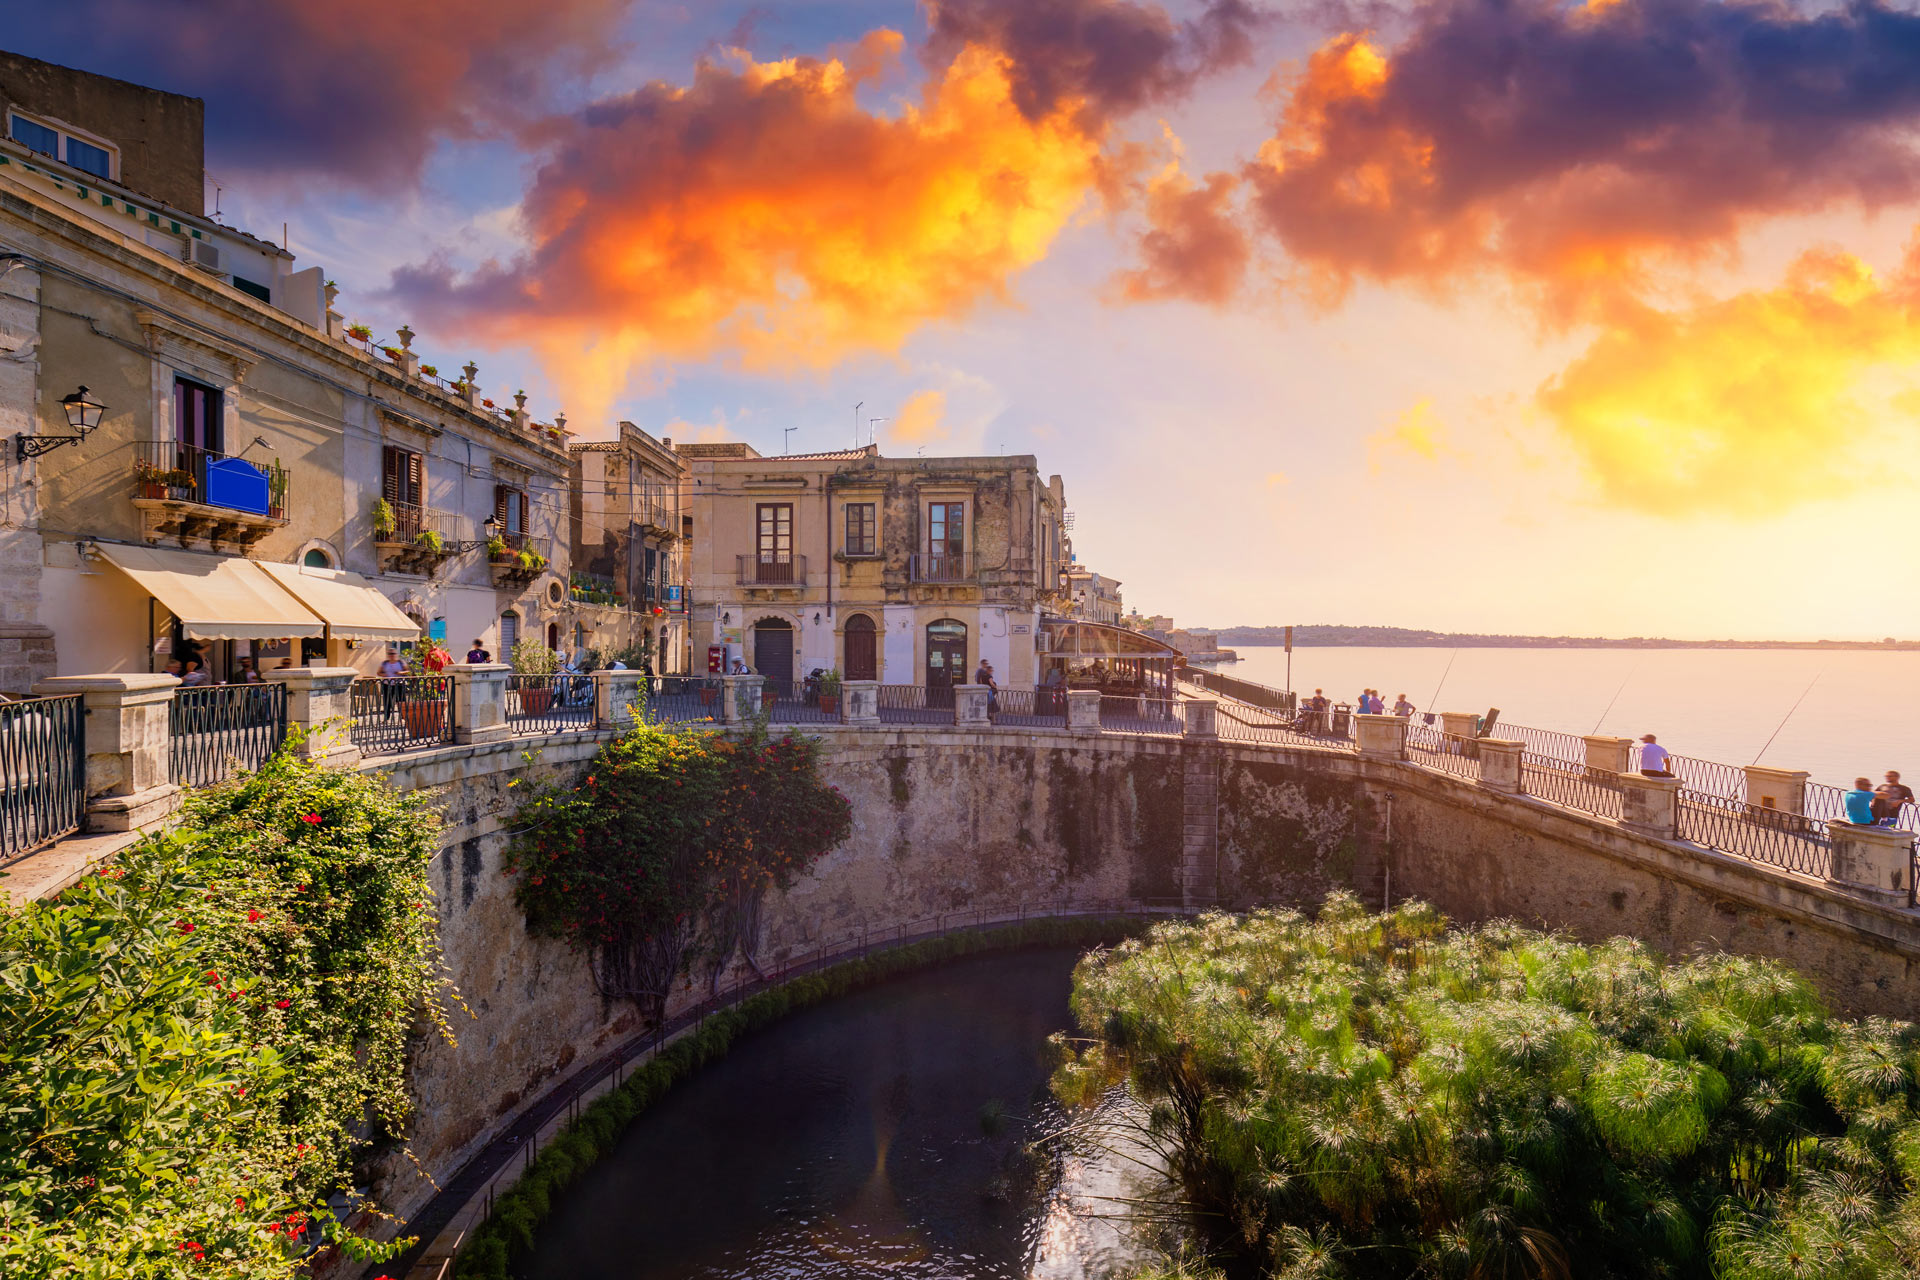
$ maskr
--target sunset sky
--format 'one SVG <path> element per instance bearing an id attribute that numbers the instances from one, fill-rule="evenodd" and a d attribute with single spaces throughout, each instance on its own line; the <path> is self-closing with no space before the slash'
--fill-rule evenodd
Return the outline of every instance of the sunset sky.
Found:
<path id="1" fill-rule="evenodd" d="M 478 361 L 483 394 L 502 400 L 516 388 L 590 438 L 623 417 L 674 439 L 746 439 L 766 453 L 836 448 L 874 417 L 887 453 L 1031 452 L 1065 477 L 1080 560 L 1121 579 L 1128 603 L 1194 624 L 1373 623 L 1478 631 L 1798 638 L 1916 638 L 1920 416 L 1920 133 L 1920 20 L 1904 8 L 1639 0 L 1473 0 L 1426 4 L 975 0 L 690 4 L 613 0 L 73 0 L 6 34 L 8 48 L 207 99 L 209 168 L 226 222 L 277 238 L 340 281 L 343 312 L 383 334 L 410 322 L 429 361 Z"/>

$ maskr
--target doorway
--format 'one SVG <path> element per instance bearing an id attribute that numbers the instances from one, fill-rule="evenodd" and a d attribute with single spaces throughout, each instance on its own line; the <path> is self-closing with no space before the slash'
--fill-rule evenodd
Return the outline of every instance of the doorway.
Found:
<path id="1" fill-rule="evenodd" d="M 949 707 L 953 705 L 952 686 L 966 683 L 967 629 L 965 624 L 953 619 L 943 619 L 928 625 L 926 635 L 926 672 L 927 702 L 930 707 Z"/>
<path id="2" fill-rule="evenodd" d="M 873 681 L 878 679 L 877 644 L 877 631 L 873 619 L 863 614 L 854 614 L 847 619 L 844 630 L 845 671 L 844 678 L 848 680 Z"/>
<path id="3" fill-rule="evenodd" d="M 754 625 L 754 670 L 771 685 L 790 685 L 793 678 L 794 650 L 794 631 L 791 624 L 782 619 L 764 619 Z"/>

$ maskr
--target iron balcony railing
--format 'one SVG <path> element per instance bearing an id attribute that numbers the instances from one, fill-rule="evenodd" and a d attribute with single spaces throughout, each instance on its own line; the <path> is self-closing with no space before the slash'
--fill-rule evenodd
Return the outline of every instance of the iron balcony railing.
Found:
<path id="1" fill-rule="evenodd" d="M 785 553 L 754 553 L 737 556 L 738 584 L 742 586 L 805 586 L 807 581 L 807 557 Z"/>
<path id="2" fill-rule="evenodd" d="M 278 683 L 238 684 L 176 688 L 169 708 L 169 773 L 172 784 L 193 787 L 209 786 L 228 778 L 234 771 L 255 771 L 287 740 L 287 687 Z"/>
<path id="3" fill-rule="evenodd" d="M 382 754 L 422 748 L 453 740 L 454 732 L 449 677 L 434 675 L 391 678 L 362 678 L 354 680 L 350 698 L 350 740 L 365 754 Z"/>
<path id="4" fill-rule="evenodd" d="M 168 499 L 239 511 L 271 520 L 286 521 L 288 470 L 276 460 L 262 464 L 195 445 L 150 439 L 136 444 L 133 471 L 133 495 L 138 498 Z"/>
<path id="5" fill-rule="evenodd" d="M 817 681 L 810 678 L 802 680 L 764 680 L 761 687 L 763 707 L 770 721 L 781 723 L 830 723 L 839 721 L 838 694 L 831 695 L 831 703 L 823 697 Z"/>
<path id="6" fill-rule="evenodd" d="M 1031 690 L 997 690 L 990 704 L 990 717 L 996 725 L 1011 727 L 1065 727 L 1067 711 L 1066 690 L 1062 686 Z"/>
<path id="7" fill-rule="evenodd" d="M 879 717 L 883 723 L 952 724 L 954 716 L 952 691 L 949 685 L 930 690 L 927 686 L 883 684 L 877 688 L 877 709 Z"/>
<path id="8" fill-rule="evenodd" d="M 924 552 L 910 556 L 909 570 L 911 581 L 918 583 L 956 583 L 970 581 L 974 578 L 974 558 L 971 552 Z"/>
<path id="9" fill-rule="evenodd" d="M 439 533 L 444 540 L 453 541 L 452 530 L 453 522 L 447 513 L 420 505 L 400 502 L 388 502 L 394 521 L 391 531 L 375 534 L 375 540 L 380 543 L 391 544 L 417 545 L 424 533 Z"/>
<path id="10" fill-rule="evenodd" d="M 542 734 L 593 729 L 595 723 L 593 683 L 588 675 L 577 673 L 538 675 L 516 673 L 508 677 L 504 715 L 511 732 L 516 735 Z"/>
<path id="11" fill-rule="evenodd" d="M 719 720 L 723 714 L 721 685 L 718 677 L 670 675 L 652 677 L 646 681 L 642 701 L 645 714 L 652 719 L 674 723 L 684 723 Z"/>
<path id="12" fill-rule="evenodd" d="M 1103 693 L 1101 700 L 1101 725 L 1104 732 L 1136 734 L 1180 734 L 1184 732 L 1183 714 L 1177 699 L 1147 695 Z"/>
<path id="13" fill-rule="evenodd" d="M 0 703 L 0 865 L 78 830 L 84 821 L 86 802 L 85 710 L 83 697 L 77 694 Z"/>

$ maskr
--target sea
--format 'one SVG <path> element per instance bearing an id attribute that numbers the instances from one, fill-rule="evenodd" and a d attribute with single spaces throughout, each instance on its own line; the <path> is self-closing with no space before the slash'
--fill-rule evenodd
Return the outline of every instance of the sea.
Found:
<path id="1" fill-rule="evenodd" d="M 1390 706 L 1403 691 L 1419 710 L 1499 711 L 1502 721 L 1581 735 L 1603 733 L 1635 738 L 1650 732 L 1676 754 L 1737 765 L 1756 763 L 1809 771 L 1814 781 L 1846 787 L 1859 775 L 1879 782 L 1884 771 L 1897 768 L 1920 790 L 1920 652 L 1887 650 L 1296 647 L 1291 656 L 1292 687 L 1307 695 L 1321 687 L 1331 699 L 1351 703 L 1363 687 L 1378 688 Z M 1288 656 L 1282 647 L 1235 645 L 1241 661 L 1218 665 L 1219 672 L 1279 688 L 1287 688 Z"/>

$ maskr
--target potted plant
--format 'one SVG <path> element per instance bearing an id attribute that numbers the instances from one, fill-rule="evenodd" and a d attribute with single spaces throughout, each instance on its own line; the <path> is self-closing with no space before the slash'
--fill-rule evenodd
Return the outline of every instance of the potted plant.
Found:
<path id="1" fill-rule="evenodd" d="M 185 468 L 175 467 L 165 472 L 164 477 L 168 497 L 177 500 L 192 500 L 196 486 L 196 481 L 192 472 Z"/>
<path id="2" fill-rule="evenodd" d="M 549 563 L 544 555 L 529 549 L 524 549 L 518 553 L 517 561 L 519 570 L 526 575 L 531 576 L 541 571 Z"/>
<path id="3" fill-rule="evenodd" d="M 429 683 L 426 677 L 437 676 L 452 659 L 452 654 L 430 639 L 418 642 L 409 658 L 409 675 L 400 704 L 402 720 L 409 738 L 439 738 L 444 730 L 447 702 L 444 689 L 436 683 Z"/>
<path id="4" fill-rule="evenodd" d="M 559 668 L 559 656 L 533 636 L 524 634 L 514 642 L 510 657 L 515 673 L 522 676 L 552 677 Z M 553 690 L 549 684 L 536 684 L 530 687 L 524 685 L 517 691 L 522 713 L 536 716 L 545 714 L 550 708 Z"/>
<path id="5" fill-rule="evenodd" d="M 496 534 L 491 536 L 487 539 L 486 548 L 488 556 L 491 561 L 501 561 L 507 558 L 509 551 L 508 546 L 504 538 Z"/>
<path id="6" fill-rule="evenodd" d="M 370 510 L 370 517 L 376 541 L 386 541 L 391 538 L 397 528 L 397 518 L 393 508 L 383 497 L 375 500 Z"/>
<path id="7" fill-rule="evenodd" d="M 427 378 L 437 378 L 439 374 L 437 366 L 423 363 L 420 367 L 420 373 Z"/>
<path id="8" fill-rule="evenodd" d="M 287 520 L 287 500 L 289 488 L 289 472 L 276 457 L 270 464 L 267 470 L 269 490 L 269 518 Z"/>
<path id="9" fill-rule="evenodd" d="M 358 323 L 347 325 L 346 331 L 347 337 L 363 343 L 371 343 L 372 331 L 369 326 Z"/>
<path id="10" fill-rule="evenodd" d="M 393 363 L 400 363 L 403 355 L 403 349 L 397 346 L 388 345 L 381 348 L 382 353 Z"/>
<path id="11" fill-rule="evenodd" d="M 445 539 L 440 532 L 433 530 L 423 530 L 415 540 L 415 546 L 426 553 L 437 556 L 443 554 L 445 550 Z"/>
<path id="12" fill-rule="evenodd" d="M 138 491 L 138 496 L 144 498 L 163 498 L 167 496 L 167 470 L 143 459 L 136 459 L 134 466 L 134 475 Z"/>
<path id="13" fill-rule="evenodd" d="M 817 677 L 816 687 L 819 709 L 827 713 L 837 713 L 843 679 L 837 669 L 830 669 L 823 672 Z"/>

